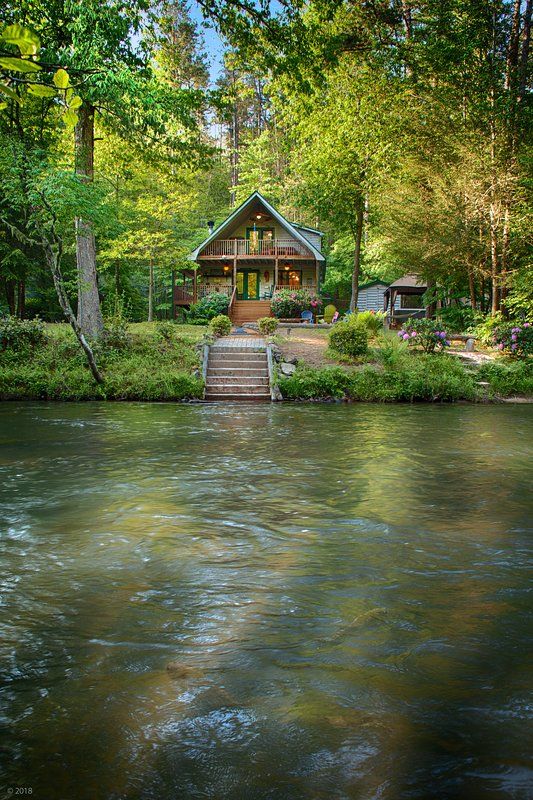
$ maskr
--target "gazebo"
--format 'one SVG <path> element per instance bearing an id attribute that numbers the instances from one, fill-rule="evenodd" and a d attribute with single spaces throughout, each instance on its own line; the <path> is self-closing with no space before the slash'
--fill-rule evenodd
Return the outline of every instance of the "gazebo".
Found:
<path id="1" fill-rule="evenodd" d="M 422 297 L 427 290 L 428 284 L 419 276 L 413 274 L 409 274 L 398 279 L 388 286 L 384 293 L 384 310 L 388 316 L 389 324 L 400 322 L 408 318 L 424 318 L 426 315 L 426 309 L 424 305 Z"/>

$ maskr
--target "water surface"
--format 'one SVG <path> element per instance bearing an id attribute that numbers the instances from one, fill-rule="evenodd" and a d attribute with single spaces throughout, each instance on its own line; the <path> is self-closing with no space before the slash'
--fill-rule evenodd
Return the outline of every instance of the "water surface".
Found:
<path id="1" fill-rule="evenodd" d="M 532 407 L 419 406 L 87 404 L 0 404 L 0 670 L 0 754 L 4 787 L 30 787 L 36 800 L 197 800 L 358 800 L 418 798 L 531 798 L 533 788 L 527 741 L 530 728 L 528 596 Z"/>

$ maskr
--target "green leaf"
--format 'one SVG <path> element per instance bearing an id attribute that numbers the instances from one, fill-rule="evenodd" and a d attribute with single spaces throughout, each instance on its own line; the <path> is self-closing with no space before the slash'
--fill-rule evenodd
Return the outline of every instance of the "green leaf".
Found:
<path id="1" fill-rule="evenodd" d="M 60 68 L 56 72 L 53 77 L 53 81 L 56 87 L 60 89 L 66 89 L 69 85 L 69 78 L 68 74 L 64 69 Z"/>
<path id="2" fill-rule="evenodd" d="M 4 84 L 0 84 L 0 92 L 19 104 L 21 104 L 21 98 L 10 88 Z"/>
<path id="3" fill-rule="evenodd" d="M 29 84 L 27 87 L 30 94 L 40 97 L 54 97 L 57 95 L 57 91 L 52 87 L 41 84 Z"/>
<path id="4" fill-rule="evenodd" d="M 14 57 L 2 57 L 0 60 L 0 67 L 1 67 L 7 70 L 16 71 L 26 73 L 36 72 L 41 70 L 41 67 L 36 63 L 32 61 Z"/>
<path id="5" fill-rule="evenodd" d="M 6 108 L 8 104 L 6 103 L 8 102 L 0 102 L 0 110 L 2 110 Z"/>
<path id="6" fill-rule="evenodd" d="M 33 31 L 18 24 L 14 24 L 5 28 L 0 37 L 0 39 L 10 44 L 17 46 L 22 55 L 34 55 L 38 52 L 40 45 L 40 41 L 38 37 Z"/>
<path id="7" fill-rule="evenodd" d="M 74 95 L 70 101 L 69 104 L 69 108 L 73 110 L 80 108 L 83 102 L 81 97 L 77 95 Z"/>
<path id="8" fill-rule="evenodd" d="M 78 121 L 78 115 L 73 111 L 69 109 L 63 115 L 63 120 L 66 127 L 71 128 L 75 127 Z"/>

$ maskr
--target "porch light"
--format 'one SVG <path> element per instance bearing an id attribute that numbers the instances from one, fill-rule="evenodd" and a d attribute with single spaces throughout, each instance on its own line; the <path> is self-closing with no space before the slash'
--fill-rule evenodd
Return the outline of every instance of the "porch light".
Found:
<path id="1" fill-rule="evenodd" d="M 289 271 L 290 267 L 289 265 L 285 265 L 284 268 L 285 271 Z"/>
<path id="2" fill-rule="evenodd" d="M 227 273 L 229 271 L 229 267 L 228 265 L 224 265 L 223 267 L 223 271 Z"/>

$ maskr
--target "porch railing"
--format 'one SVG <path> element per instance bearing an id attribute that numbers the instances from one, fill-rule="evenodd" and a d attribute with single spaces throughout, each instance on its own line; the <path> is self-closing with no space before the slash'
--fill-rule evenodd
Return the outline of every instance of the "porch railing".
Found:
<path id="1" fill-rule="evenodd" d="M 229 239 L 227 240 L 216 240 L 207 245 L 200 253 L 200 257 L 291 257 L 305 257 L 312 258 L 311 252 L 301 243 L 293 239 L 254 240 L 246 239 Z"/>
<path id="2" fill-rule="evenodd" d="M 202 298 L 208 295 L 215 294 L 221 294 L 230 297 L 234 287 L 230 284 L 199 283 L 197 287 L 197 295 L 198 299 Z"/>
<path id="3" fill-rule="evenodd" d="M 317 288 L 316 284 L 305 284 L 297 286 L 292 286 L 285 284 L 279 284 L 274 287 L 276 291 L 281 290 L 285 290 L 287 289 L 295 291 L 302 289 L 306 290 L 313 293 L 317 293 Z"/>

